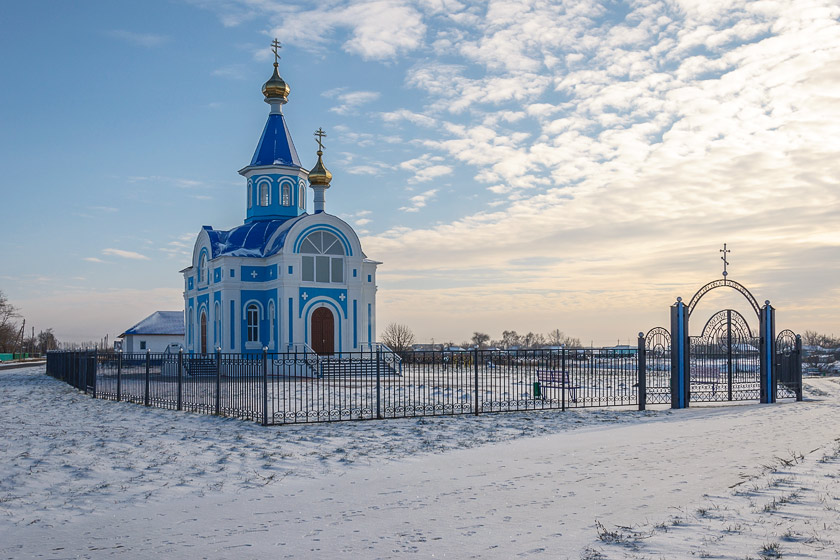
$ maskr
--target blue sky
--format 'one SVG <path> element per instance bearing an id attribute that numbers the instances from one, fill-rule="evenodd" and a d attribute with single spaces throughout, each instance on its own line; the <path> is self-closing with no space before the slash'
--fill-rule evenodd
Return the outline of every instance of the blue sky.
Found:
<path id="1" fill-rule="evenodd" d="M 379 272 L 379 326 L 395 320 L 410 325 L 421 340 L 465 340 L 477 329 L 499 338 L 503 329 L 544 332 L 556 328 L 595 344 L 612 344 L 667 321 L 667 306 L 720 275 L 719 247 L 729 243 L 732 277 L 778 308 L 779 327 L 840 332 L 840 219 L 840 9 L 835 2 L 808 0 L 785 2 L 696 1 L 580 2 L 341 1 L 175 0 L 137 4 L 106 2 L 35 2 L 7 5 L 0 26 L 4 86 L 0 91 L 0 179 L 4 207 L 0 231 L 0 286 L 36 329 L 54 327 L 60 339 L 78 341 L 112 337 L 157 309 L 182 309 L 180 269 L 188 265 L 193 239 L 203 224 L 229 228 L 244 220 L 244 180 L 235 173 L 249 162 L 269 109 L 258 90 L 271 73 L 270 39 L 283 42 L 280 72 L 292 88 L 284 112 L 304 165 L 315 164 L 313 130 L 327 130 L 325 162 L 334 175 L 326 208 L 358 228 L 367 256 L 384 262 Z M 704 298 L 703 319 L 724 305 L 744 309 L 735 292 Z"/>

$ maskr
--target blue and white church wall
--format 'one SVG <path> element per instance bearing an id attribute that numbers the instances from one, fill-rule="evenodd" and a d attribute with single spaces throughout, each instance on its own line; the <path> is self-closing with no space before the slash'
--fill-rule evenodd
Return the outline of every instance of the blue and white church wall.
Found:
<path id="1" fill-rule="evenodd" d="M 192 353 L 213 352 L 218 346 L 224 352 L 259 352 L 266 346 L 270 352 L 292 351 L 301 342 L 313 348 L 313 316 L 319 308 L 327 310 L 331 317 L 333 352 L 359 351 L 375 340 L 376 327 L 375 320 L 376 268 L 379 263 L 365 257 L 355 231 L 341 219 L 325 213 L 301 216 L 289 229 L 278 228 L 263 246 L 276 251 L 266 256 L 244 257 L 215 251 L 211 239 L 212 229 L 206 228 L 199 233 L 194 250 L 193 265 L 185 270 L 186 348 Z M 258 251 L 252 248 L 241 247 L 243 252 Z"/>
<path id="2" fill-rule="evenodd" d="M 232 353 L 287 352 L 308 347 L 321 354 L 358 351 L 368 348 L 376 338 L 376 270 L 379 263 L 366 257 L 354 228 L 325 210 L 325 196 L 333 176 L 322 163 L 324 131 L 317 131 L 317 163 L 310 171 L 302 166 L 282 113 L 290 88 L 279 75 L 276 59 L 273 74 L 262 90 L 271 111 L 250 164 L 239 171 L 245 180 L 245 223 L 230 230 L 217 230 L 205 225 L 196 238 L 191 265 L 184 270 L 185 346 L 189 353 L 211 353 L 217 348 Z M 313 190 L 312 214 L 307 212 L 308 189 Z"/>

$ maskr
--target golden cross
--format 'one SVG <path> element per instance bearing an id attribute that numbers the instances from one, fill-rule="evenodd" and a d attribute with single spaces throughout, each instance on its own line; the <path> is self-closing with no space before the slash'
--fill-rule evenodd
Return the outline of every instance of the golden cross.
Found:
<path id="1" fill-rule="evenodd" d="M 275 60 L 275 64 L 277 64 L 280 57 L 278 52 L 281 47 L 282 49 L 282 46 L 277 39 L 276 37 L 271 44 L 272 50 L 274 52 Z"/>
<path id="2" fill-rule="evenodd" d="M 322 141 L 323 137 L 327 136 L 327 135 L 319 126 L 319 129 L 313 134 L 317 137 L 316 142 L 318 143 L 319 147 L 319 151 L 322 151 L 324 147 Z"/>

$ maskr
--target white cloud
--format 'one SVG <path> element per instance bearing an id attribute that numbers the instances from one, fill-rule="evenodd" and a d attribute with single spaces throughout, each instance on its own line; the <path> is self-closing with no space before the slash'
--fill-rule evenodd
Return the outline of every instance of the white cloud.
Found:
<path id="1" fill-rule="evenodd" d="M 385 112 L 380 114 L 383 121 L 390 123 L 396 123 L 403 120 L 425 127 L 434 127 L 437 123 L 436 119 L 428 116 L 405 109 L 400 109 L 392 112 Z"/>
<path id="2" fill-rule="evenodd" d="M 337 90 L 331 90 L 322 94 L 326 97 L 336 98 L 340 104 L 331 108 L 330 111 L 343 115 L 357 110 L 360 106 L 377 100 L 380 96 L 380 92 L 368 91 L 361 91 L 345 92 L 341 89 Z"/>
<path id="3" fill-rule="evenodd" d="M 402 211 L 411 213 L 416 212 L 427 205 L 428 201 L 435 196 L 439 189 L 431 189 L 414 196 L 409 199 L 410 205 L 399 208 Z"/>
<path id="4" fill-rule="evenodd" d="M 421 14 L 406 2 L 399 0 L 371 0 L 320 5 L 312 9 L 304 9 L 297 6 L 285 5 L 274 12 L 282 22 L 272 29 L 272 33 L 301 48 L 324 49 L 329 42 L 342 35 L 337 30 L 346 30 L 348 36 L 341 47 L 346 51 L 366 59 L 377 60 L 391 59 L 402 53 L 414 50 L 421 46 L 426 30 Z M 313 28 L 319 32 L 313 33 Z"/>
<path id="5" fill-rule="evenodd" d="M 102 254 L 109 256 L 114 256 L 127 259 L 134 260 L 150 260 L 149 257 L 136 252 L 112 248 L 107 248 L 102 251 Z"/>
<path id="6" fill-rule="evenodd" d="M 107 34 L 112 37 L 126 42 L 131 44 L 148 48 L 157 47 L 162 45 L 168 41 L 168 37 L 160 35 L 148 33 L 141 33 L 125 30 L 111 30 Z"/>
<path id="7" fill-rule="evenodd" d="M 95 257 L 86 257 L 82 259 L 84 260 L 84 261 L 96 263 L 104 263 L 105 261 Z"/>

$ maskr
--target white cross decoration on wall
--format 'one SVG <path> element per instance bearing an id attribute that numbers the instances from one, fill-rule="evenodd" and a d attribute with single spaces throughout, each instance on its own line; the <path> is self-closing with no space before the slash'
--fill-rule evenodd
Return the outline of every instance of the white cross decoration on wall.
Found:
<path id="1" fill-rule="evenodd" d="M 252 278 L 256 279 L 256 278 L 258 275 L 257 271 L 255 269 L 251 274 Z"/>
<path id="2" fill-rule="evenodd" d="M 346 298 L 346 297 L 342 292 L 339 296 L 339 299 L 343 302 Z"/>
<path id="3" fill-rule="evenodd" d="M 305 291 L 301 296 L 301 298 L 305 301 L 307 300 L 309 296 L 308 295 Z"/>

